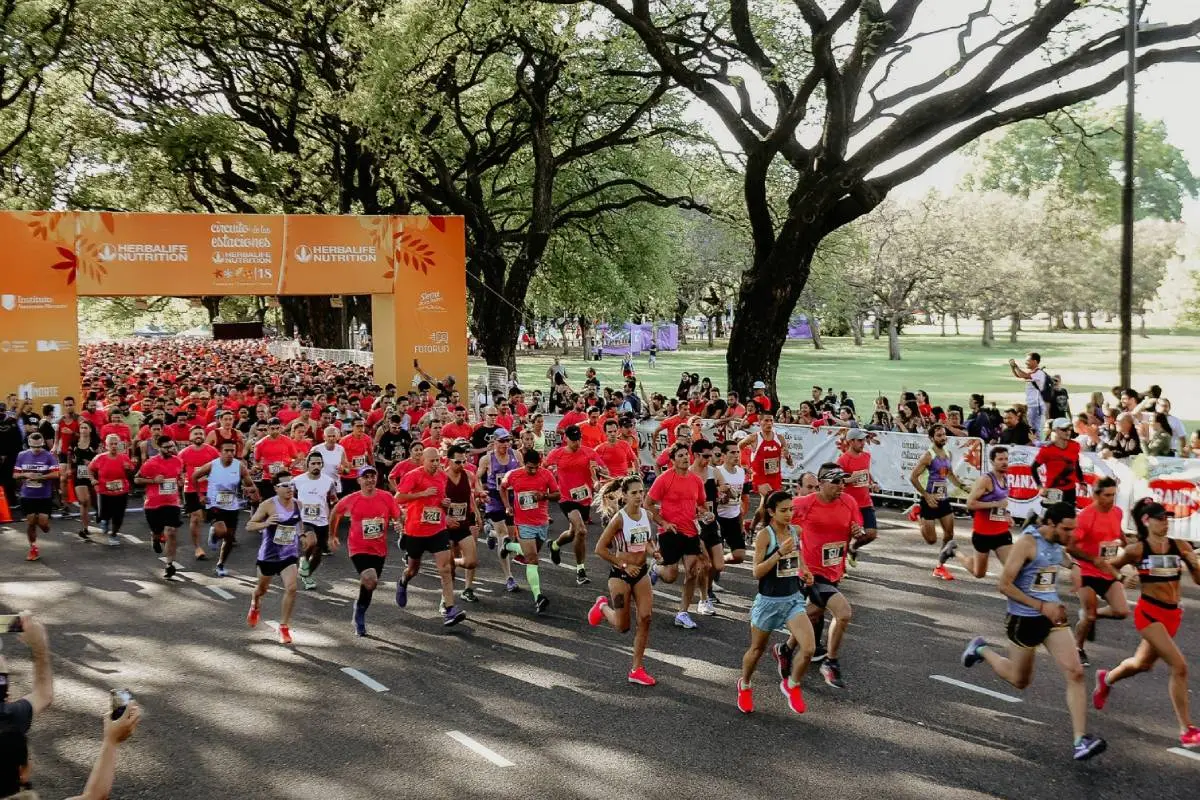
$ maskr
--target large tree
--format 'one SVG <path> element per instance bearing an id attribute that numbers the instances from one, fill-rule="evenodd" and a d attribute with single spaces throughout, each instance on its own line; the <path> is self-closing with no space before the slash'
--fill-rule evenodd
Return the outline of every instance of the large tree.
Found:
<path id="1" fill-rule="evenodd" d="M 46 81 L 47 72 L 59 58 L 71 32 L 78 0 L 4 0 L 0 5 L 0 39 L 3 43 L 3 53 L 0 57 L 0 165 L 4 162 L 31 132 Z"/>
<path id="2" fill-rule="evenodd" d="M 754 379 L 767 379 L 773 387 L 790 316 L 805 285 L 818 244 L 833 231 L 870 212 L 896 187 L 975 139 L 1006 124 L 1044 115 L 1105 93 L 1123 81 L 1124 22 L 1120 4 L 1054 0 L 1007 5 L 984 0 L 949 4 L 920 0 L 792 0 L 791 4 L 717 0 L 700 6 L 689 0 L 546 0 L 558 3 L 595 3 L 636 33 L 661 72 L 687 89 L 716 116 L 736 145 L 744 170 L 744 195 L 754 247 L 752 266 L 743 274 L 727 356 L 730 388 L 745 390 Z M 1200 16 L 1141 34 L 1138 70 L 1166 62 L 1200 61 Z M 791 174 L 786 214 L 771 215 L 766 177 L 775 162 L 785 163 Z M 930 69 L 940 53 L 945 62 Z"/>

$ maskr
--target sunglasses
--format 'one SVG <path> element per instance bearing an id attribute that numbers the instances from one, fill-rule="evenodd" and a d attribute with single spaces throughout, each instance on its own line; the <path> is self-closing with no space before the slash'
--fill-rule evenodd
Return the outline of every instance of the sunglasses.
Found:
<path id="1" fill-rule="evenodd" d="M 292 483 L 280 483 L 276 484 L 276 488 L 283 489 L 290 489 L 294 488 Z"/>
<path id="2" fill-rule="evenodd" d="M 451 462 L 457 465 L 464 465 L 467 463 L 465 459 L 452 459 Z"/>

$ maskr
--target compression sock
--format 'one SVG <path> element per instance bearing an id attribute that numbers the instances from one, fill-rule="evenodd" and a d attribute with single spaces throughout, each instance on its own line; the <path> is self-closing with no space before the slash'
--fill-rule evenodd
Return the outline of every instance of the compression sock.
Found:
<path id="1" fill-rule="evenodd" d="M 365 611 L 370 606 L 373 594 L 373 590 L 368 589 L 360 584 L 358 599 L 356 605 Z"/>
<path id="2" fill-rule="evenodd" d="M 540 586 L 540 577 L 538 564 L 528 564 L 526 567 L 526 578 L 531 592 L 535 598 L 541 595 Z"/>
<path id="3" fill-rule="evenodd" d="M 814 633 L 814 640 L 818 646 L 820 645 L 822 633 L 825 625 L 825 619 L 823 613 L 822 616 L 812 625 Z"/>
<path id="4" fill-rule="evenodd" d="M 521 545 L 515 541 L 509 541 L 505 543 L 504 548 L 507 552 L 516 554 L 520 554 L 522 551 Z"/>

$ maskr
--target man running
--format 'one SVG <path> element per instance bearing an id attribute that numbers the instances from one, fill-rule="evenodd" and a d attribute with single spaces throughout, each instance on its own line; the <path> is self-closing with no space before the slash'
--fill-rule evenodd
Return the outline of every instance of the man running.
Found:
<path id="1" fill-rule="evenodd" d="M 256 559 L 257 578 L 246 623 L 255 628 L 260 620 L 261 601 L 267 592 L 275 576 L 281 576 L 284 586 L 279 631 L 281 644 L 292 645 L 290 622 L 296 598 L 297 583 L 298 543 L 302 511 L 293 494 L 293 478 L 288 470 L 282 470 L 272 475 L 275 497 L 262 501 L 245 527 L 248 532 L 261 532 L 261 540 Z"/>
<path id="2" fill-rule="evenodd" d="M 862 520 L 863 535 L 851 541 L 847 553 L 848 562 L 852 567 L 857 566 L 856 554 L 860 548 L 875 540 L 878 534 L 878 524 L 871 491 L 877 491 L 878 487 L 871 475 L 871 454 L 865 450 L 869 433 L 862 428 L 850 428 L 845 435 L 847 450 L 838 458 L 837 463 L 848 475 L 844 490 L 846 495 L 857 503 Z"/>
<path id="3" fill-rule="evenodd" d="M 635 474 L 639 465 L 638 455 L 628 442 L 619 438 L 619 425 L 616 419 L 609 418 L 603 425 L 606 441 L 595 448 L 598 457 L 609 475 L 613 478 L 619 478 Z"/>
<path id="4" fill-rule="evenodd" d="M 401 608 L 406 608 L 408 597 L 407 588 L 410 580 L 418 573 L 423 555 L 427 553 L 434 557 L 442 588 L 443 626 L 453 626 L 466 619 L 466 611 L 455 608 L 450 542 L 445 523 L 446 477 L 439 468 L 439 454 L 435 448 L 427 447 L 422 453 L 422 467 L 409 473 L 402 478 L 395 497 L 396 502 L 405 506 L 404 534 L 399 544 L 407 556 L 407 568 L 397 584 L 396 603 Z"/>
<path id="5" fill-rule="evenodd" d="M 948 483 L 952 483 L 965 493 L 967 488 L 953 472 L 950 454 L 945 448 L 948 438 L 947 430 L 942 424 L 934 424 L 929 431 L 931 446 L 920 458 L 911 472 L 910 481 L 920 496 L 920 531 L 927 544 L 935 544 L 937 540 L 935 522 L 942 528 L 942 548 L 948 547 L 954 539 L 954 516 L 948 497 Z M 953 576 L 945 566 L 945 561 L 940 559 L 932 574 L 944 580 L 953 580 Z"/>
<path id="6" fill-rule="evenodd" d="M 956 540 L 945 546 L 939 556 L 939 565 L 943 566 L 951 558 L 956 558 L 971 575 L 981 579 L 986 576 L 989 554 L 994 551 L 1002 566 L 1007 560 L 1012 543 L 1011 528 L 1011 517 L 1007 509 L 1009 493 L 1008 474 L 1009 451 L 1004 447 L 993 447 L 989 454 L 990 470 L 975 481 L 967 500 L 967 509 L 972 515 L 972 554 L 959 553 Z"/>
<path id="7" fill-rule="evenodd" d="M 689 447 L 678 443 L 671 448 L 671 469 L 658 477 L 653 483 L 647 495 L 647 509 L 659 532 L 659 553 L 663 567 L 660 573 L 661 580 L 673 584 L 678 576 L 679 562 L 683 562 L 685 574 L 679 610 L 675 617 L 674 625 L 690 630 L 698 627 L 688 612 L 696 586 L 702 582 L 710 567 L 699 536 L 698 517 L 709 513 L 703 481 L 689 469 Z"/>
<path id="8" fill-rule="evenodd" d="M 746 548 L 743 518 L 748 509 L 751 486 L 745 470 L 740 463 L 741 452 L 737 441 L 726 441 L 722 447 L 722 461 L 716 469 L 720 477 L 720 494 L 717 505 L 717 521 L 725 548 L 725 564 L 744 563 Z M 719 583 L 714 577 L 713 588 L 719 588 Z"/>
<path id="9" fill-rule="evenodd" d="M 1039 448 L 1031 472 L 1034 483 L 1039 486 L 1043 502 L 1050 505 L 1061 501 L 1076 506 L 1076 485 L 1083 482 L 1083 474 L 1080 462 L 1080 445 L 1071 438 L 1072 424 L 1068 418 L 1057 418 L 1051 424 L 1051 441 Z M 1044 488 L 1038 466 L 1045 470 L 1046 478 Z"/>
<path id="10" fill-rule="evenodd" d="M 38 530 L 48 534 L 54 481 L 59 480 L 60 466 L 57 458 L 47 450 L 44 436 L 35 430 L 27 438 L 28 448 L 17 454 L 13 470 L 13 478 L 21 482 L 19 493 L 21 511 L 25 519 L 29 548 L 26 561 L 37 561 L 40 557 L 37 542 Z"/>
<path id="11" fill-rule="evenodd" d="M 743 438 L 738 446 L 751 452 L 750 460 L 755 488 L 760 496 L 760 503 L 770 492 L 782 491 L 782 478 L 781 463 L 786 462 L 789 468 L 794 466 L 793 459 L 785 440 L 774 432 L 774 417 L 769 408 L 763 410 L 759 415 L 760 430 Z"/>
<path id="12" fill-rule="evenodd" d="M 189 445 L 181 449 L 178 455 L 184 469 L 184 513 L 188 515 L 190 535 L 194 546 L 194 557 L 197 561 L 206 559 L 206 553 L 201 544 L 200 531 L 205 512 L 204 499 L 207 495 L 207 481 L 202 479 L 197 481 L 193 476 L 196 469 L 220 458 L 220 450 L 205 443 L 204 431 L 200 426 L 193 426 L 189 432 Z"/>
<path id="13" fill-rule="evenodd" d="M 119 535 L 124 519 L 131 487 L 129 478 L 134 473 L 134 466 L 128 455 L 121 451 L 121 439 L 115 434 L 109 434 L 105 439 L 105 451 L 94 458 L 89 468 L 98 496 L 98 519 L 108 527 L 108 545 L 117 547 L 120 543 Z"/>
<path id="14" fill-rule="evenodd" d="M 510 527 L 514 524 L 511 513 L 507 510 L 511 504 L 502 499 L 501 493 L 509 491 L 501 488 L 504 476 L 509 472 L 518 468 L 521 463 L 511 449 L 511 436 L 507 430 L 497 429 L 494 435 L 490 452 L 485 452 L 480 459 L 476 475 L 477 483 L 486 490 L 484 515 L 491 528 L 486 537 L 489 549 L 495 549 L 498 542 L 505 543 L 513 536 Z M 502 548 L 498 554 L 502 572 L 505 577 L 505 587 L 507 592 L 516 592 L 518 588 L 508 561 L 508 551 Z"/>
<path id="15" fill-rule="evenodd" d="M 329 540 L 330 536 L 329 517 L 331 507 L 337 504 L 339 483 L 323 472 L 324 462 L 320 455 L 310 452 L 306 459 L 306 471 L 292 480 L 292 495 L 300 503 L 302 532 L 300 539 L 300 558 L 298 566 L 299 580 L 306 590 L 313 590 L 318 586 L 312 576 L 318 568 L 325 553 L 329 552 Z"/>
<path id="16" fill-rule="evenodd" d="M 1097 618 L 1114 619 L 1125 619 L 1129 613 L 1125 590 L 1118 573 L 1111 563 L 1117 559 L 1124 542 L 1122 510 L 1115 505 L 1117 482 L 1114 478 L 1106 476 L 1098 479 L 1093 487 L 1093 502 L 1078 514 L 1074 542 L 1066 548 L 1078 566 L 1080 573 L 1080 586 L 1078 591 L 1081 607 L 1075 633 L 1076 644 L 1082 665 L 1089 666 L 1089 660 L 1084 649 L 1084 642 L 1095 640 L 1095 626 Z M 1098 600 L 1102 596 L 1108 604 L 1104 609 L 1098 609 Z"/>
<path id="17" fill-rule="evenodd" d="M 557 566 L 561 561 L 561 546 L 573 540 L 576 565 L 576 583 L 581 586 L 590 583 L 586 571 L 586 539 L 593 498 L 593 489 L 599 473 L 603 468 L 595 451 L 582 445 L 582 433 L 578 425 L 569 425 L 563 430 L 564 443 L 550 452 L 544 465 L 555 474 L 562 497 L 558 504 L 569 524 L 568 530 L 559 535 L 550 545 L 551 560 Z"/>
<path id="18" fill-rule="evenodd" d="M 703 481 L 707 505 L 701 519 L 700 538 L 709 566 L 703 576 L 699 586 L 701 598 L 697 605 L 697 613 L 710 617 L 716 614 L 715 605 L 716 599 L 711 586 L 718 582 L 725 563 L 721 531 L 715 512 L 718 499 L 722 492 L 720 485 L 721 479 L 712 465 L 714 444 L 704 439 L 700 439 L 692 444 L 692 461 L 689 470 Z"/>
<path id="19" fill-rule="evenodd" d="M 519 542 L 505 541 L 502 553 L 522 555 L 526 568 L 526 576 L 534 599 L 535 613 L 543 614 L 550 602 L 541 589 L 538 558 L 541 543 L 549 538 L 549 522 L 548 503 L 559 499 L 560 493 L 558 484 L 552 473 L 541 465 L 541 455 L 533 448 L 522 453 L 523 468 L 507 472 L 503 477 L 501 496 L 508 517 L 515 522 Z"/>
<path id="20" fill-rule="evenodd" d="M 257 502 L 260 496 L 245 462 L 235 460 L 236 446 L 234 442 L 226 442 L 221 445 L 219 459 L 197 468 L 193 475 L 194 480 L 207 478 L 206 504 L 209 520 L 213 526 L 212 538 L 220 542 L 218 560 L 214 571 L 219 578 L 227 575 L 226 565 L 229 555 L 236 546 L 236 536 L 240 506 L 238 491 L 240 486 L 252 502 Z"/>
<path id="21" fill-rule="evenodd" d="M 339 545 L 338 527 L 344 516 L 350 519 L 347 541 L 347 550 L 355 570 L 359 576 L 359 594 L 354 606 L 353 619 L 356 635 L 364 638 L 367 634 L 365 617 L 385 565 L 388 549 L 386 534 L 388 526 L 398 530 L 400 525 L 400 511 L 392 495 L 377 490 L 378 472 L 372 467 L 363 467 L 358 478 L 360 489 L 345 496 L 335 505 L 330 522 L 330 548 L 334 553 Z"/>
<path id="22" fill-rule="evenodd" d="M 279 472 L 289 469 L 297 454 L 293 440 L 282 435 L 283 428 L 281 421 L 273 416 L 268 422 L 268 435 L 257 442 L 253 448 L 253 460 L 261 472 L 261 479 L 258 484 L 260 496 L 268 499 L 274 495 L 273 476 Z"/>
<path id="23" fill-rule="evenodd" d="M 1074 506 L 1059 502 L 1045 509 L 1038 524 L 1030 524 L 1012 546 L 997 587 L 1008 599 L 1007 636 L 1014 647 L 1008 657 L 1000 656 L 982 636 L 971 639 L 962 655 L 963 666 L 969 668 L 985 660 L 996 674 L 1019 690 L 1027 687 L 1032 680 L 1037 646 L 1044 646 L 1054 659 L 1067 684 L 1067 701 L 1074 735 L 1073 751 L 1075 760 L 1086 760 L 1106 750 L 1106 741 L 1086 733 L 1086 707 L 1087 701 L 1084 674 L 1067 621 L 1067 612 L 1057 593 L 1057 574 L 1065 561 L 1064 548 L 1071 543 L 1076 524 Z"/>
<path id="24" fill-rule="evenodd" d="M 473 586 L 477 561 L 476 539 L 479 519 L 476 502 L 474 478 L 466 471 L 469 449 L 467 444 L 457 443 L 449 446 L 444 472 L 446 479 L 446 531 L 450 539 L 452 559 L 451 563 L 452 581 L 454 569 L 459 568 L 464 570 L 464 588 L 461 595 L 466 602 L 478 602 Z"/>
<path id="25" fill-rule="evenodd" d="M 174 560 L 177 552 L 177 529 L 182 525 L 181 506 L 181 491 L 183 487 L 183 463 L 176 454 L 177 443 L 169 436 L 160 435 L 156 443 L 158 453 L 143 463 L 135 478 L 135 484 L 145 487 L 144 512 L 151 534 L 154 553 L 163 553 L 163 542 L 166 542 L 164 579 L 170 580 L 175 574 Z"/>

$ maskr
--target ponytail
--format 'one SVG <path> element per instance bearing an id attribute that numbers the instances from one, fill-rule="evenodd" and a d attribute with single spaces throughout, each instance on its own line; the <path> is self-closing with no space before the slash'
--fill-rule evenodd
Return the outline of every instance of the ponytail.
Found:
<path id="1" fill-rule="evenodd" d="M 1135 524 L 1138 540 L 1144 543 L 1148 539 L 1149 533 L 1148 528 L 1143 519 L 1151 505 L 1157 504 L 1152 497 L 1144 497 L 1135 502 L 1130 512 Z"/>
<path id="2" fill-rule="evenodd" d="M 766 526 L 768 523 L 769 512 L 773 512 L 782 501 L 792 499 L 791 493 L 786 491 L 775 491 L 770 493 L 760 505 L 755 515 L 752 526 L 756 530 Z"/>

